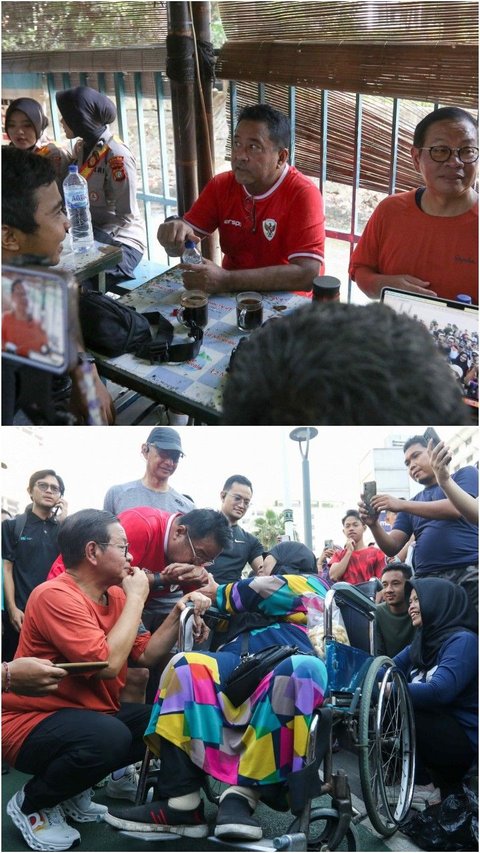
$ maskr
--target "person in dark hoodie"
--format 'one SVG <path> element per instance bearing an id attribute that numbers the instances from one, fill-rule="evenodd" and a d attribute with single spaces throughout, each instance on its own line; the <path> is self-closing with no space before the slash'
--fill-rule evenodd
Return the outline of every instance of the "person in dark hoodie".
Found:
<path id="1" fill-rule="evenodd" d="M 12 145 L 21 150 L 30 152 L 45 157 L 52 163 L 57 177 L 57 181 L 60 187 L 68 171 L 68 167 L 73 159 L 67 150 L 54 141 L 49 141 L 45 132 L 49 122 L 42 108 L 41 104 L 32 98 L 23 97 L 13 100 L 8 106 L 5 116 L 5 132 L 8 136 Z"/>
<path id="2" fill-rule="evenodd" d="M 130 151 L 118 137 L 114 136 L 108 126 L 116 120 L 116 107 L 108 97 L 89 87 L 80 86 L 55 93 L 61 117 L 61 123 L 68 139 L 79 138 L 74 148 L 74 158 L 78 165 L 80 174 L 87 180 L 94 236 L 98 242 L 121 246 L 124 255 L 117 266 L 107 271 L 107 284 L 111 286 L 118 282 L 132 277 L 135 269 L 142 258 L 146 245 L 146 237 L 136 198 L 136 163 Z"/>

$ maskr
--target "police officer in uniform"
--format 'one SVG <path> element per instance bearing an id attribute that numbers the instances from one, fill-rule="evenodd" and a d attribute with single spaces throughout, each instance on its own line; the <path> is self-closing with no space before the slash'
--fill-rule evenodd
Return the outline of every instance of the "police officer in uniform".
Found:
<path id="1" fill-rule="evenodd" d="M 118 137 L 114 136 L 107 126 L 116 120 L 116 107 L 108 97 L 89 87 L 81 86 L 58 92 L 56 98 L 61 117 L 61 122 L 68 139 L 80 137 L 75 146 L 74 155 L 79 167 L 79 172 L 88 182 L 90 206 L 95 239 L 99 242 L 122 246 L 123 257 L 116 267 L 107 271 L 107 283 L 111 286 L 117 282 L 133 277 L 134 271 L 141 259 L 146 247 L 145 230 L 136 199 L 136 163 L 130 151 Z"/>

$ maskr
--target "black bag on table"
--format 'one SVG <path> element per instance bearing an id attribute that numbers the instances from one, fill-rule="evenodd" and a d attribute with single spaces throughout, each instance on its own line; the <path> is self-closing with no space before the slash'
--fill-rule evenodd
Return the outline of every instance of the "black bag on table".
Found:
<path id="1" fill-rule="evenodd" d="M 192 342 L 170 345 L 174 335 L 174 326 L 157 311 L 140 313 L 128 306 L 101 293 L 90 291 L 81 294 L 79 300 L 79 317 L 84 341 L 87 348 L 109 357 L 115 357 L 128 353 L 132 353 L 139 357 L 155 362 L 180 362 L 194 358 L 199 352 L 203 339 L 203 330 L 195 324 L 190 325 L 189 337 L 193 338 Z M 151 325 L 158 325 L 156 337 L 152 336 Z"/>

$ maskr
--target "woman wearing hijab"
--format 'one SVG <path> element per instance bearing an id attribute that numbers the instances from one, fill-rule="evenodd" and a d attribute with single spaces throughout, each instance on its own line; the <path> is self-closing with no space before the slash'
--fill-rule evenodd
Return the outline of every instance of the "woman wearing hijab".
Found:
<path id="1" fill-rule="evenodd" d="M 5 117 L 5 131 L 9 138 L 12 145 L 21 150 L 28 151 L 48 158 L 54 167 L 60 187 L 63 180 L 68 172 L 68 167 L 72 160 L 71 155 L 56 143 L 48 140 L 45 133 L 48 123 L 48 119 L 39 103 L 33 99 L 25 97 L 16 99 L 8 106 Z"/>
<path id="2" fill-rule="evenodd" d="M 133 273 L 141 259 L 146 246 L 145 230 L 136 199 L 136 165 L 133 156 L 121 140 L 113 134 L 108 127 L 116 118 L 116 107 L 109 98 L 89 87 L 80 86 L 58 92 L 56 98 L 66 136 L 70 139 L 80 137 L 74 148 L 74 155 L 81 175 L 87 180 L 94 236 L 98 242 L 121 246 L 123 250 L 123 260 L 107 273 L 107 283 L 113 285 L 118 281 L 133 277 Z"/>
<path id="3" fill-rule="evenodd" d="M 394 661 L 407 677 L 408 687 L 414 710 L 416 731 L 416 782 L 412 806 L 418 808 L 434 804 L 456 788 L 476 757 L 478 741 L 478 652 L 477 617 L 464 589 L 447 580 L 428 577 L 406 581 L 405 592 L 409 614 L 416 631 L 411 644 L 394 657 Z"/>

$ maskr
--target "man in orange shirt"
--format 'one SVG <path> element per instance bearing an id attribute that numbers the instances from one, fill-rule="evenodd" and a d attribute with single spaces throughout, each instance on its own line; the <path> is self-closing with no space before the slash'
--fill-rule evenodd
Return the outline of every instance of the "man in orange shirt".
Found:
<path id="1" fill-rule="evenodd" d="M 48 340 L 46 332 L 38 321 L 32 318 L 29 302 L 28 294 L 21 279 L 17 279 L 12 282 L 11 291 L 12 310 L 5 312 L 2 316 L 2 348 L 21 356 L 29 357 L 31 353 L 45 353 L 48 349 Z"/>
<path id="2" fill-rule="evenodd" d="M 372 299 L 379 298 L 383 287 L 390 287 L 424 295 L 431 295 L 454 300 L 458 294 L 469 294 L 475 304 L 478 300 L 478 194 L 476 188 L 479 154 L 477 121 L 470 113 L 457 107 L 442 107 L 426 115 L 415 127 L 411 154 L 414 167 L 421 177 L 421 186 L 417 189 L 388 196 L 374 210 L 352 255 L 349 272 L 361 290 Z"/>
<path id="3" fill-rule="evenodd" d="M 7 812 L 22 834 L 27 845 L 36 850 L 67 850 L 80 839 L 79 832 L 66 823 L 65 815 L 78 822 L 101 821 L 106 808 L 91 801 L 91 788 L 110 772 L 140 760 L 144 753 L 143 735 L 150 716 L 151 706 L 138 703 L 120 704 L 119 694 L 125 683 L 128 655 L 142 666 L 152 665 L 170 649 L 177 635 L 180 614 L 188 600 L 193 601 L 201 639 L 199 615 L 210 605 L 210 599 L 198 592 L 190 592 L 180 600 L 154 634 L 137 632 L 149 586 L 145 572 L 132 565 L 125 531 L 116 517 L 109 512 L 87 509 L 66 518 L 59 535 L 59 544 L 66 567 L 65 573 L 35 588 L 27 605 L 18 652 L 18 657 L 31 656 L 58 662 L 101 662 L 107 666 L 66 676 L 53 694 L 31 698 L 3 692 L 3 750 L 5 759 L 17 769 L 33 776 L 8 802 Z M 227 521 L 213 510 L 201 510 L 211 514 L 212 534 L 209 538 L 208 559 L 213 560 L 230 539 Z M 191 550 L 188 538 L 184 536 L 184 561 L 190 560 Z"/>

